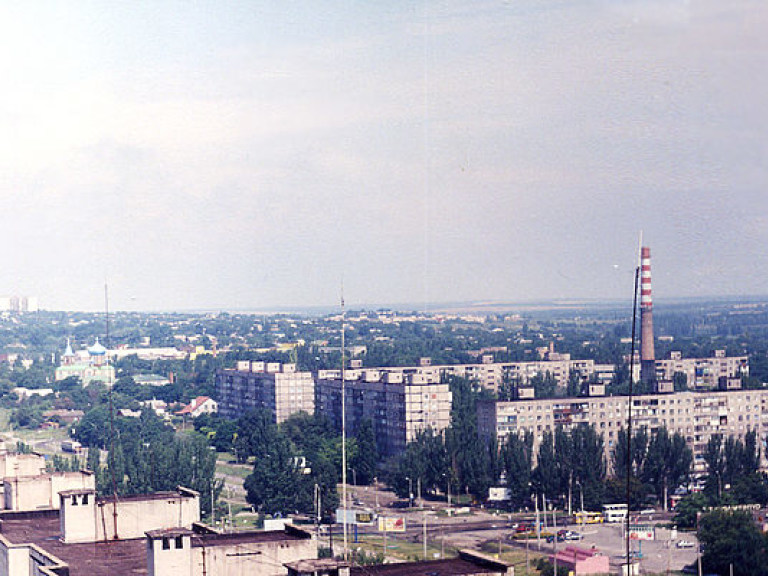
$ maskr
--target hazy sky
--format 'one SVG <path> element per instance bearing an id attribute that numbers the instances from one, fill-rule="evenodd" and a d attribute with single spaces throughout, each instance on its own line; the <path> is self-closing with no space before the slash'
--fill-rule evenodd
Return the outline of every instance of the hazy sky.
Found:
<path id="1" fill-rule="evenodd" d="M 104 280 L 108 279 L 114 309 L 259 308 L 267 306 L 334 305 L 342 276 L 348 304 L 375 303 L 630 297 L 639 230 L 652 248 L 655 302 L 674 296 L 768 294 L 768 4 L 762 1 L 548 2 L 518 0 L 485 2 L 172 2 L 0 2 L 0 242 L 0 294 L 34 294 L 46 309 L 101 309 Z"/>

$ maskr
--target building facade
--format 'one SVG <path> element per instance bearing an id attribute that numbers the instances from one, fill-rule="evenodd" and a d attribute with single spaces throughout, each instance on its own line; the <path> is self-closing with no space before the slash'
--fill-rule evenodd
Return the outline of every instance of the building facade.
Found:
<path id="1" fill-rule="evenodd" d="M 236 419 L 248 411 L 263 408 L 273 412 L 276 423 L 281 423 L 291 415 L 299 412 L 314 413 L 315 407 L 315 380 L 310 372 L 298 372 L 295 364 L 287 364 L 243 361 L 237 363 L 237 368 L 220 370 L 216 378 L 216 388 L 219 413 L 227 418 Z"/>
<path id="2" fill-rule="evenodd" d="M 654 394 L 634 396 L 632 400 L 632 416 L 634 429 L 644 428 L 650 432 L 664 426 L 670 434 L 680 433 L 694 452 L 694 471 L 704 471 L 703 453 L 710 438 L 715 434 L 743 438 L 748 431 L 755 430 L 762 439 L 768 431 L 768 390 L 733 390 L 729 391 L 688 391 L 671 394 Z M 478 428 L 481 435 L 502 441 L 510 434 L 533 433 L 535 454 L 545 431 L 553 431 L 558 426 L 568 429 L 578 425 L 592 425 L 603 437 L 607 457 L 614 445 L 619 431 L 627 426 L 629 396 L 602 396 L 598 397 L 521 400 L 508 402 L 484 401 L 478 402 Z"/>
<path id="3" fill-rule="evenodd" d="M 440 434 L 449 424 L 452 396 L 448 384 L 442 381 L 439 373 L 412 373 L 381 368 L 370 370 L 361 369 L 345 371 L 344 393 L 345 397 L 346 424 L 348 433 L 354 434 L 361 422 L 367 419 L 372 423 L 377 441 L 377 448 L 382 456 L 397 454 L 404 450 L 407 443 L 415 439 L 419 432 L 428 428 Z M 341 429 L 342 393 L 342 383 L 340 370 L 330 370 L 318 372 L 316 403 L 318 411 L 330 418 L 337 428 Z"/>

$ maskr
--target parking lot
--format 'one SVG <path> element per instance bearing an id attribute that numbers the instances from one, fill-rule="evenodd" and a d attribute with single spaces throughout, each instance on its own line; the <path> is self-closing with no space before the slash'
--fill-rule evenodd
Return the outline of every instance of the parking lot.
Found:
<path id="1" fill-rule="evenodd" d="M 656 539 L 631 541 L 631 553 L 640 559 L 642 572 L 662 573 L 668 570 L 679 570 L 696 560 L 698 544 L 694 533 L 675 533 L 666 528 L 654 527 L 652 531 Z M 626 551 L 626 546 L 621 523 L 613 524 L 595 524 L 583 526 L 568 526 L 567 528 L 582 534 L 582 540 L 561 542 L 557 544 L 559 549 L 569 545 L 590 548 L 594 547 L 609 556 L 613 567 L 623 563 Z M 547 543 L 542 540 L 541 545 L 542 552 L 552 552 L 555 543 Z M 691 545 L 690 547 L 678 547 L 681 541 Z"/>

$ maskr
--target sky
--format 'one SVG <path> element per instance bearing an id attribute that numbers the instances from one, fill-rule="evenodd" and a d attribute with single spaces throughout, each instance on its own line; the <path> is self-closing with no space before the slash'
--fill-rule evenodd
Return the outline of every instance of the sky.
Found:
<path id="1" fill-rule="evenodd" d="M 0 295 L 29 294 L 48 310 L 99 310 L 107 282 L 113 310 L 251 309 L 336 305 L 342 284 L 348 306 L 416 302 L 428 309 L 444 302 L 630 298 L 640 232 L 652 252 L 654 298 L 768 295 L 768 4 L 760 1 L 499 1 L 477 2 L 228 1 L 44 2 L 0 2 L 0 176 Z"/>

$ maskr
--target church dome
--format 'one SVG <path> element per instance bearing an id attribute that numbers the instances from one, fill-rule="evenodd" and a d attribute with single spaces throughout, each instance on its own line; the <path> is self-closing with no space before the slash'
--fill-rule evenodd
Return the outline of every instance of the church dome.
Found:
<path id="1" fill-rule="evenodd" d="M 94 345 L 88 348 L 89 355 L 94 356 L 102 356 L 106 355 L 107 350 L 104 346 L 100 344 L 100 343 L 97 337 Z"/>

